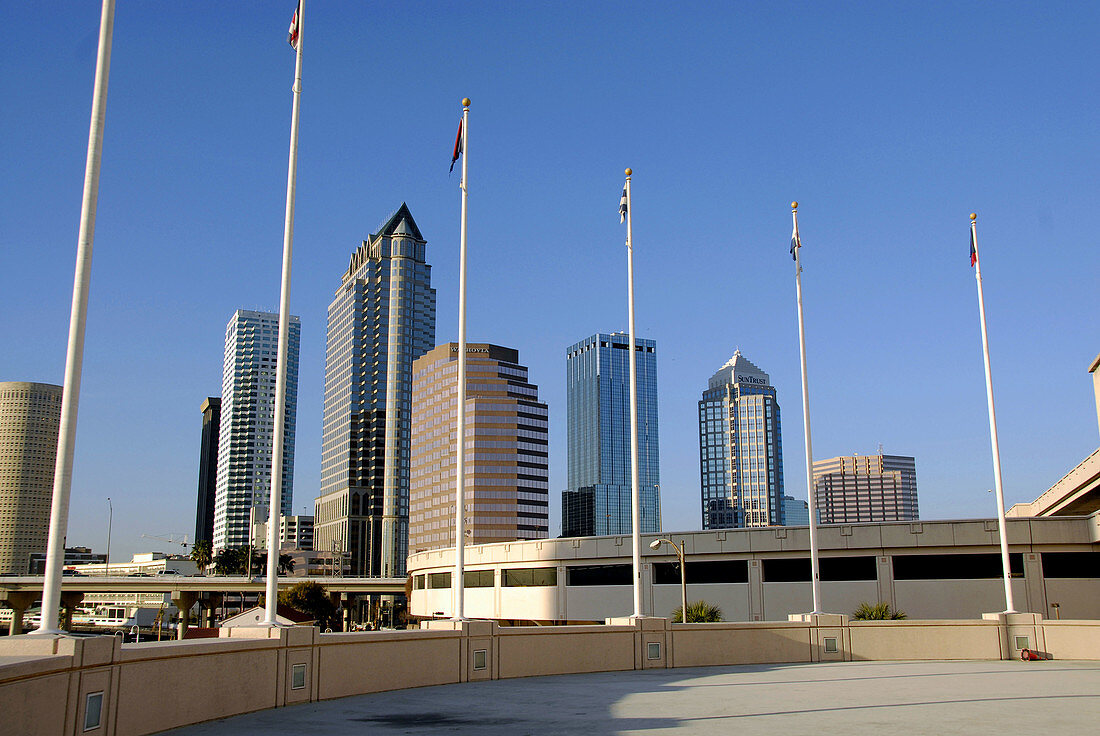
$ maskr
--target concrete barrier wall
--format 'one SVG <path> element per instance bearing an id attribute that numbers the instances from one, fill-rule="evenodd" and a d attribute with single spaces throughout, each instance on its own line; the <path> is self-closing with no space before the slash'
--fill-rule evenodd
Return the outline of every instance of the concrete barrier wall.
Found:
<path id="1" fill-rule="evenodd" d="M 224 638 L 123 645 L 113 637 L 72 639 L 20 636 L 0 638 L 0 732 L 24 735 L 136 736 L 251 711 L 379 691 L 489 679 L 650 668 L 846 660 L 894 660 L 997 659 L 1018 657 L 1017 636 L 1056 659 L 1100 659 L 1100 621 L 1045 621 L 1035 614 L 987 614 L 985 620 L 850 622 L 841 614 L 795 616 L 791 622 L 672 624 L 666 619 L 614 619 L 607 626 L 501 627 L 493 621 L 431 622 L 424 630 L 322 634 L 315 628 L 221 630 Z M 84 730 L 87 697 L 102 692 L 103 714 L 99 727 Z"/>
<path id="2" fill-rule="evenodd" d="M 541 627 L 503 627 L 497 629 L 498 677 L 503 678 L 635 669 L 635 628 L 625 626 L 597 626 Z"/>
<path id="3" fill-rule="evenodd" d="M 804 662 L 811 661 L 810 627 L 803 624 L 788 624 L 772 622 L 767 624 L 672 624 L 672 667 L 684 667 L 743 664 Z"/>
<path id="4" fill-rule="evenodd" d="M 879 661 L 894 660 L 942 660 L 1001 659 L 1001 644 L 1003 633 L 996 622 L 967 620 L 955 621 L 926 620 L 922 621 L 906 621 L 903 626 L 890 621 L 867 621 L 851 622 L 848 627 L 851 659 Z"/>
<path id="5" fill-rule="evenodd" d="M 319 636 L 316 677 L 318 684 L 316 699 L 320 700 L 397 689 L 461 682 L 461 632 L 421 631 L 397 632 L 384 631 L 346 634 L 324 634 Z"/>
<path id="6" fill-rule="evenodd" d="M 1090 621 L 1045 621 L 1042 627 L 1045 640 L 1044 650 L 1061 659 L 1073 659 L 1100 660 L 1100 627 Z"/>

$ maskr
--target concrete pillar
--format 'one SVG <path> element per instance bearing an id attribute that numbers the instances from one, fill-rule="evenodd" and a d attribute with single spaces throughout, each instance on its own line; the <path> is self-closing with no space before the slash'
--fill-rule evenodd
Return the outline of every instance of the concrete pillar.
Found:
<path id="1" fill-rule="evenodd" d="M 749 609 L 750 619 L 754 621 L 759 621 L 764 620 L 764 607 L 762 577 L 762 570 L 760 560 L 749 560 L 748 567 Z"/>
<path id="2" fill-rule="evenodd" d="M 82 601 L 84 596 L 84 592 L 63 592 L 61 596 L 61 603 L 63 618 L 61 628 L 65 631 L 71 631 L 73 612 Z"/>
<path id="3" fill-rule="evenodd" d="M 8 632 L 9 636 L 23 633 L 22 624 L 25 612 L 35 601 L 39 597 L 37 593 L 27 592 L 5 591 L 0 590 L 0 604 L 13 610 L 13 618 Z"/>
<path id="4" fill-rule="evenodd" d="M 197 593 L 190 591 L 173 590 L 170 598 L 179 611 L 179 621 L 177 631 L 177 640 L 184 640 L 190 621 L 190 610 L 194 605 L 197 599 Z"/>
<path id="5" fill-rule="evenodd" d="M 208 606 L 206 610 L 207 618 L 204 623 L 207 628 L 214 628 L 216 625 L 217 609 L 223 605 L 223 594 L 219 593 L 210 593 L 207 597 Z"/>

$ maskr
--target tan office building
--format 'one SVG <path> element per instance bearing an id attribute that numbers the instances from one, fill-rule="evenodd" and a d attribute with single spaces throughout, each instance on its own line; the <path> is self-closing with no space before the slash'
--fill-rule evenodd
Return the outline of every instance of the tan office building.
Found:
<path id="1" fill-rule="evenodd" d="M 0 575 L 27 575 L 31 554 L 46 552 L 62 400 L 62 387 L 49 384 L 25 382 L 0 382 Z"/>
<path id="2" fill-rule="evenodd" d="M 467 358 L 465 518 L 468 544 L 548 537 L 548 504 L 547 405 L 538 401 L 538 387 L 528 382 L 528 369 L 520 364 L 517 350 L 489 344 L 467 344 Z M 410 481 L 409 553 L 455 545 L 456 432 L 458 343 L 448 343 L 435 348 L 413 362 Z"/>
<path id="3" fill-rule="evenodd" d="M 819 523 L 851 523 L 918 520 L 918 511 L 915 458 L 906 456 L 877 454 L 844 456 L 817 461 L 813 464 L 816 503 Z"/>

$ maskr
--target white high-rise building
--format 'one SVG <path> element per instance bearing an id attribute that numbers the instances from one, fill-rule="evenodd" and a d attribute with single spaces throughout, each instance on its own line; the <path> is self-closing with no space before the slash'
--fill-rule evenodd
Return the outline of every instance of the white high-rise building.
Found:
<path id="1" fill-rule="evenodd" d="M 250 512 L 253 507 L 267 509 L 270 497 L 274 430 L 274 417 L 279 315 L 274 313 L 238 310 L 227 324 L 223 370 L 223 386 L 219 433 L 213 544 L 215 550 L 248 545 L 250 538 Z M 281 511 L 288 516 L 292 514 L 293 469 L 300 335 L 300 319 L 291 315 L 287 366 Z"/>

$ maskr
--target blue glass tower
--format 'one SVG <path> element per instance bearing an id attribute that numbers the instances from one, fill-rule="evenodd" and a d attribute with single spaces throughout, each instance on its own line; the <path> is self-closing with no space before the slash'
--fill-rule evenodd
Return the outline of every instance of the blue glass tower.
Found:
<path id="1" fill-rule="evenodd" d="M 631 534 L 631 483 L 629 335 L 621 333 L 596 334 L 573 345 L 567 351 L 568 487 L 563 493 L 562 536 Z M 647 533 L 660 532 L 659 471 L 656 348 L 655 340 L 638 339 L 635 346 L 638 433 L 640 532 Z"/>

